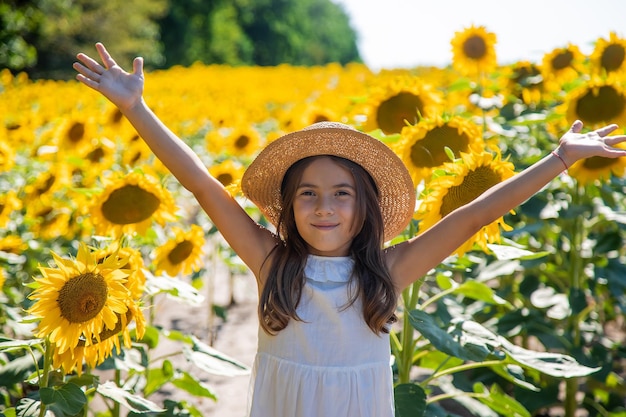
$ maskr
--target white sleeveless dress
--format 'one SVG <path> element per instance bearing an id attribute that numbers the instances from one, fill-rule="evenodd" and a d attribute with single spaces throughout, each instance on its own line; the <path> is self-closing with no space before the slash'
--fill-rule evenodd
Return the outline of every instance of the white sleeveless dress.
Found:
<path id="1" fill-rule="evenodd" d="M 268 335 L 260 327 L 258 349 L 253 368 L 249 403 L 250 417 L 394 417 L 394 408 L 389 336 L 385 334 L 377 335 L 364 323 L 360 301 L 347 308 L 349 281 L 353 267 L 353 260 L 349 257 L 325 257 L 309 255 L 305 270 L 306 282 L 297 312 L 302 321 L 291 320 L 287 327 L 274 336 Z"/>

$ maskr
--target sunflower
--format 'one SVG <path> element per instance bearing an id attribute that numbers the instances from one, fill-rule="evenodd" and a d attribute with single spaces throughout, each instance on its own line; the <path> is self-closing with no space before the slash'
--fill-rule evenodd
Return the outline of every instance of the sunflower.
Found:
<path id="1" fill-rule="evenodd" d="M 56 143 L 61 152 L 68 152 L 72 154 L 81 154 L 86 147 L 90 147 L 92 138 L 96 135 L 98 123 L 93 117 L 86 117 L 84 112 L 75 111 L 71 114 L 63 118 L 57 127 L 55 135 Z"/>
<path id="2" fill-rule="evenodd" d="M 594 49 L 590 56 L 591 67 L 594 72 L 602 74 L 622 74 L 626 73 L 626 39 L 617 36 L 616 32 L 611 32 L 608 40 L 601 38 L 597 39 Z"/>
<path id="3" fill-rule="evenodd" d="M 183 274 L 189 274 L 193 271 L 197 271 L 201 268 L 204 240 L 204 234 L 202 228 L 197 225 L 192 225 L 190 230 L 186 232 L 179 228 L 174 228 L 175 237 L 156 249 L 155 256 L 156 272 L 159 273 L 164 271 L 171 276 L 176 276 L 182 271 Z"/>
<path id="4" fill-rule="evenodd" d="M 209 172 L 233 195 L 235 194 L 239 187 L 239 183 L 245 169 L 244 167 L 236 163 L 231 159 L 227 159 L 220 163 L 209 167 Z"/>
<path id="5" fill-rule="evenodd" d="M 50 199 L 54 193 L 61 191 L 65 191 L 67 186 L 72 183 L 72 170 L 70 165 L 66 163 L 53 163 L 47 170 L 39 173 L 24 186 L 24 202 L 28 203 L 42 199 Z"/>
<path id="6" fill-rule="evenodd" d="M 56 348 L 53 353 L 53 368 L 62 368 L 64 373 L 68 374 L 76 370 L 77 374 L 81 376 L 82 370 L 82 364 L 86 363 L 89 367 L 94 368 L 104 362 L 104 360 L 110 356 L 114 348 L 119 355 L 121 353 L 120 336 L 122 339 L 123 343 L 126 348 L 131 348 L 131 329 L 129 325 L 132 319 L 135 321 L 135 329 L 137 341 L 141 339 L 145 333 L 145 327 L 146 321 L 142 311 L 136 304 L 130 303 L 125 314 L 116 314 L 118 319 L 116 326 L 112 329 L 105 329 L 99 335 L 99 341 L 93 340 L 89 344 L 86 339 L 81 339 L 76 347 L 60 353 Z"/>
<path id="7" fill-rule="evenodd" d="M 36 236 L 43 239 L 55 239 L 61 237 L 71 239 L 76 231 L 76 225 L 72 221 L 72 209 L 64 202 L 55 198 L 43 198 L 28 203 L 25 218 L 28 222 L 31 231 Z"/>
<path id="8" fill-rule="evenodd" d="M 456 157 L 462 153 L 479 152 L 483 151 L 483 142 L 480 128 L 470 121 L 458 116 L 443 118 L 438 116 L 430 119 L 423 119 L 415 125 L 404 127 L 401 132 L 401 139 L 393 145 L 393 149 L 401 158 L 409 170 L 416 187 L 421 181 L 430 177 L 433 169 L 442 165 L 450 160 L 446 153 L 445 148 L 449 148 Z"/>
<path id="9" fill-rule="evenodd" d="M 472 201 L 488 189 L 514 175 L 513 166 L 510 162 L 501 160 L 499 155 L 484 152 L 479 154 L 461 154 L 461 159 L 454 162 L 445 163 L 442 168 L 445 173 L 432 179 L 426 185 L 422 202 L 414 217 L 420 221 L 419 226 L 420 233 L 427 229 L 454 210 Z M 504 223 L 503 216 L 492 223 L 484 227 L 454 252 L 460 256 L 469 251 L 477 244 L 483 251 L 488 251 L 487 244 L 500 241 L 500 226 L 505 230 L 510 230 L 509 226 Z"/>
<path id="10" fill-rule="evenodd" d="M 12 213 L 22 208 L 22 204 L 20 200 L 17 196 L 17 194 L 13 189 L 5 193 L 0 194 L 0 227 L 5 228 L 9 222 L 11 218 Z"/>
<path id="11" fill-rule="evenodd" d="M 207 148 L 212 154 L 217 155 L 226 154 L 238 157 L 245 157 L 250 156 L 258 152 L 260 146 L 261 140 L 260 134 L 253 128 L 242 124 L 232 129 L 222 128 L 218 131 L 212 131 L 207 134 L 206 138 L 207 144 Z"/>
<path id="12" fill-rule="evenodd" d="M 576 79 L 584 72 L 584 63 L 585 57 L 577 46 L 570 43 L 564 47 L 556 48 L 543 56 L 541 68 L 541 74 L 548 90 L 556 92 L 560 91 L 563 85 Z"/>
<path id="13" fill-rule="evenodd" d="M 0 238 L 0 252 L 4 252 L 14 254 L 21 254 L 28 248 L 28 244 L 22 240 L 21 236 L 14 234 L 10 234 L 10 235 Z"/>
<path id="14" fill-rule="evenodd" d="M 136 232 L 143 235 L 153 221 L 162 225 L 167 221 L 175 220 L 176 205 L 169 191 L 160 185 L 154 177 L 137 171 L 132 172 L 109 183 L 101 194 L 95 198 L 90 210 L 93 222 L 98 233 L 103 234 L 112 233 L 114 237 L 126 233 Z"/>
<path id="15" fill-rule="evenodd" d="M 82 339 L 87 344 L 100 343 L 102 332 L 116 328 L 121 316 L 125 316 L 132 301 L 129 290 L 124 285 L 129 274 L 121 268 L 128 261 L 112 255 L 99 265 L 85 244 L 80 244 L 76 259 L 64 259 L 52 251 L 56 267 L 39 267 L 43 276 L 35 279 L 35 289 L 28 298 L 36 301 L 29 310 L 30 314 L 41 319 L 35 331 L 36 337 L 49 338 L 50 342 L 55 344 L 55 349 L 61 354 L 78 346 Z"/>
<path id="16" fill-rule="evenodd" d="M 511 95 L 527 104 L 537 104 L 541 102 L 544 89 L 544 83 L 540 68 L 533 63 L 526 61 L 519 61 L 508 67 L 508 89 Z"/>
<path id="17" fill-rule="evenodd" d="M 4 286 L 4 284 L 6 280 L 5 270 L 2 268 L 0 268 L 0 293 L 2 293 L 2 290 Z"/>
<path id="18" fill-rule="evenodd" d="M 381 83 L 372 86 L 364 109 L 366 117 L 365 131 L 372 131 L 378 129 L 388 135 L 400 133 L 403 127 L 417 123 L 421 117 L 432 117 L 441 113 L 443 106 L 443 96 L 429 84 L 420 81 L 417 77 L 405 76 L 393 76 L 391 77 L 382 77 Z"/>
<path id="19" fill-rule="evenodd" d="M 611 176 L 622 177 L 626 174 L 626 157 L 616 158 L 609 158 L 594 156 L 594 157 L 583 159 L 576 162 L 568 169 L 568 174 L 577 180 L 581 184 L 585 185 L 597 181 L 601 182 L 610 180 Z M 626 149 L 626 144 L 621 143 L 614 146 L 622 149 Z"/>
<path id="20" fill-rule="evenodd" d="M 497 65 L 495 46 L 497 39 L 495 34 L 487 31 L 483 26 L 476 27 L 474 25 L 459 32 L 455 32 L 455 35 L 451 41 L 453 57 L 452 62 L 453 68 L 463 75 L 470 76 L 485 74 L 490 72 L 496 69 Z"/>
<path id="21" fill-rule="evenodd" d="M 581 120 L 587 128 L 595 128 L 614 123 L 622 126 L 626 124 L 626 93 L 614 77 L 602 78 L 594 77 L 583 85 L 571 91 L 565 98 L 564 106 L 567 123 L 570 125 L 577 120 Z"/>

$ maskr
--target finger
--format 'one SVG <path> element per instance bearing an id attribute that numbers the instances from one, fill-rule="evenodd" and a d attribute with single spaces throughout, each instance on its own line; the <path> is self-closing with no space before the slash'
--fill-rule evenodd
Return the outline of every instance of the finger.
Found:
<path id="1" fill-rule="evenodd" d="M 79 53 L 78 55 L 77 53 L 77 59 L 83 63 L 85 67 L 89 68 L 93 72 L 98 74 L 100 75 L 106 70 L 99 63 L 90 57 L 83 53 Z"/>
<path id="2" fill-rule="evenodd" d="M 98 82 L 100 81 L 101 76 L 102 75 L 97 72 L 92 70 L 84 65 L 80 63 L 77 62 L 73 64 L 73 68 L 78 72 L 85 77 L 95 81 Z"/>
<path id="3" fill-rule="evenodd" d="M 571 132 L 576 133 L 580 133 L 582 129 L 583 125 L 583 124 L 580 120 L 576 120 L 572 125 L 570 129 Z"/>
<path id="4" fill-rule="evenodd" d="M 90 78 L 87 77 L 82 74 L 76 74 L 76 79 L 80 82 L 93 89 L 97 91 L 98 91 L 99 83 Z"/>
<path id="5" fill-rule="evenodd" d="M 614 131 L 618 128 L 618 125 L 614 124 L 611 124 L 596 130 L 595 132 L 601 137 L 603 137 Z"/>
<path id="6" fill-rule="evenodd" d="M 97 44 L 96 42 L 96 48 L 104 65 L 105 68 L 108 69 L 118 64 L 115 61 L 111 56 L 106 48 L 102 43 L 98 42 Z"/>
<path id="7" fill-rule="evenodd" d="M 604 143 L 610 146 L 614 146 L 620 143 L 626 142 L 626 135 L 616 135 L 614 136 L 608 136 L 604 138 Z"/>
<path id="8" fill-rule="evenodd" d="M 136 57 L 133 61 L 133 73 L 136 75 L 143 77 L 143 58 L 141 57 Z"/>

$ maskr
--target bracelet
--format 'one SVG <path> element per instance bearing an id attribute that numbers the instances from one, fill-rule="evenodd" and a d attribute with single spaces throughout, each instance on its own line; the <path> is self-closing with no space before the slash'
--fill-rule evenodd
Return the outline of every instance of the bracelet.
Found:
<path id="1" fill-rule="evenodd" d="M 553 150 L 551 153 L 553 155 L 559 159 L 562 163 L 565 168 L 566 172 L 567 171 L 569 167 L 568 166 L 564 160 L 557 152 Z"/>

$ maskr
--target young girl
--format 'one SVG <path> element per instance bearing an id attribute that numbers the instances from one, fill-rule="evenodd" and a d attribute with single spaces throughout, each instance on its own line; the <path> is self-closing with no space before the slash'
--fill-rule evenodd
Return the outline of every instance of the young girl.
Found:
<path id="1" fill-rule="evenodd" d="M 612 158 L 626 157 L 626 150 L 615 148 L 626 136 L 606 136 L 617 128 L 614 124 L 582 135 L 582 123 L 576 122 L 561 139 L 557 149 L 526 170 L 491 188 L 477 199 L 444 217 L 440 222 L 418 236 L 385 249 L 383 244 L 405 229 L 415 209 L 415 190 L 404 164 L 382 142 L 339 123 L 322 123 L 287 135 L 268 145 L 248 168 L 241 181 L 244 194 L 255 203 L 276 228 L 276 233 L 257 225 L 211 174 L 196 155 L 154 115 L 142 98 L 144 82 L 142 58 L 135 58 L 131 74 L 119 67 L 101 43 L 96 45 L 102 64 L 81 52 L 74 66 L 79 81 L 101 93 L 119 108 L 154 152 L 186 189 L 191 191 L 226 240 L 256 276 L 259 293 L 259 343 L 251 382 L 250 415 L 264 417 L 325 416 L 394 417 L 394 409 L 388 331 L 394 317 L 398 293 L 435 267 L 481 228 L 525 201 L 576 160 L 596 156 Z"/>

